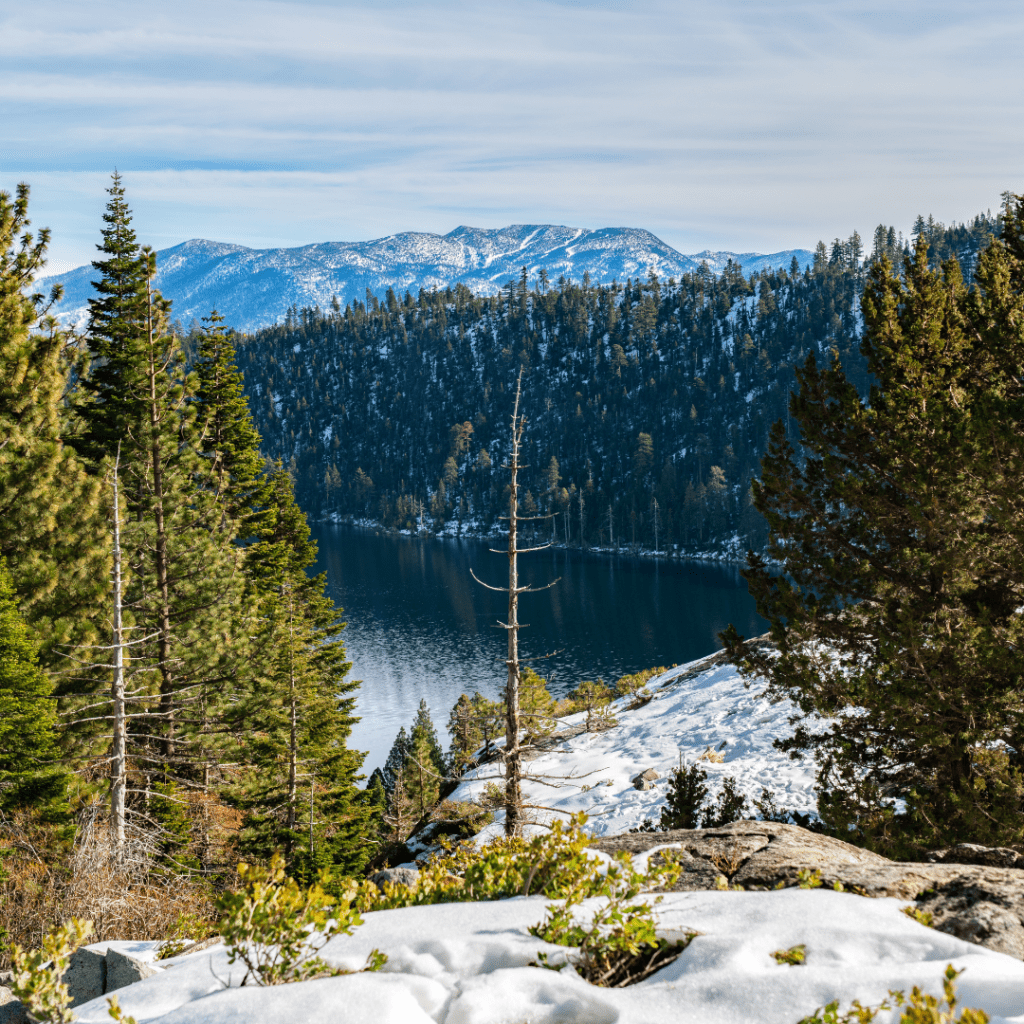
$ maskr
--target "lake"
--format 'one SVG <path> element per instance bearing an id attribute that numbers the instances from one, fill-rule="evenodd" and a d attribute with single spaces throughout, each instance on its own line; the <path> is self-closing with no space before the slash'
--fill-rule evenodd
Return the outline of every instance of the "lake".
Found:
<path id="1" fill-rule="evenodd" d="M 489 552 L 502 541 L 415 538 L 342 525 L 318 524 L 312 530 L 319 547 L 318 571 L 327 571 L 329 594 L 344 611 L 344 640 L 353 668 L 351 676 L 362 681 L 357 700 L 358 722 L 349 745 L 369 753 L 363 766 L 367 774 L 383 762 L 401 725 L 410 726 L 421 698 L 425 697 L 444 747 L 450 741 L 445 729 L 451 708 L 462 692 L 496 698 L 505 684 L 506 633 L 496 622 L 505 620 L 508 599 L 475 583 L 469 569 L 494 586 L 507 585 L 507 555 Z M 681 664 L 719 650 L 718 633 L 732 621 L 746 637 L 763 633 L 768 626 L 757 614 L 737 566 L 606 555 L 552 549 L 520 557 L 520 582 L 541 585 L 561 577 L 549 591 L 520 597 L 520 651 L 524 659 L 547 657 L 530 663 L 561 696 L 588 678 L 613 683 L 624 674 L 653 666 Z"/>

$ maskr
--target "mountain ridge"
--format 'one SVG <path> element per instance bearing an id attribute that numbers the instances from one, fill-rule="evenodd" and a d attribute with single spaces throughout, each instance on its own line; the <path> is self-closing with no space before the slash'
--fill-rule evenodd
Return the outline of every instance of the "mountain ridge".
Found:
<path id="1" fill-rule="evenodd" d="M 327 308 L 335 295 L 343 306 L 369 292 L 382 297 L 390 287 L 396 292 L 440 289 L 462 283 L 477 293 L 492 294 L 519 276 L 524 265 L 532 279 L 543 269 L 552 283 L 562 276 L 579 281 L 587 273 L 594 284 L 656 274 L 664 279 L 698 271 L 703 261 L 717 274 L 732 260 L 746 272 L 787 266 L 796 258 L 801 268 L 813 261 L 813 253 L 805 248 L 765 254 L 705 250 L 692 256 L 682 254 L 645 229 L 624 227 L 587 229 L 558 225 L 523 224 L 490 230 L 462 224 L 445 235 L 426 232 L 403 232 L 363 242 L 323 242 L 295 247 L 262 249 L 198 238 L 158 251 L 156 284 L 174 304 L 174 315 L 186 324 L 217 309 L 231 325 L 246 332 L 281 320 L 291 306 Z M 95 269 L 87 265 L 39 280 L 42 288 L 60 282 L 66 293 L 53 312 L 66 321 L 81 324 L 86 320 Z"/>

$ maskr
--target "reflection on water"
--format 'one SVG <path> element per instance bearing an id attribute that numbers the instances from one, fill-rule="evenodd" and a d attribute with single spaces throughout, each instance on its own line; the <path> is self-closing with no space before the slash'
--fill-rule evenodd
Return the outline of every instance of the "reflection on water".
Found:
<path id="1" fill-rule="evenodd" d="M 481 579 L 499 587 L 507 583 L 507 557 L 487 551 L 491 545 L 481 541 L 416 539 L 321 523 L 312 529 L 320 548 L 319 571 L 328 571 L 328 592 L 344 610 L 346 646 L 355 678 L 362 680 L 356 709 L 361 718 L 350 741 L 352 747 L 369 752 L 363 768 L 368 772 L 382 763 L 400 726 L 409 725 L 421 697 L 426 697 L 445 747 L 448 713 L 462 691 L 496 697 L 504 683 L 505 631 L 496 624 L 507 616 L 507 597 L 481 587 L 469 576 L 471 567 Z M 731 620 L 745 636 L 765 631 L 736 567 L 600 556 L 561 551 L 545 551 L 520 557 L 521 582 L 542 585 L 559 576 L 561 580 L 549 591 L 520 598 L 520 620 L 530 626 L 520 634 L 523 657 L 552 656 L 533 664 L 557 695 L 566 693 L 584 679 L 616 680 L 623 674 L 652 666 L 682 663 L 718 650 L 717 635 Z"/>

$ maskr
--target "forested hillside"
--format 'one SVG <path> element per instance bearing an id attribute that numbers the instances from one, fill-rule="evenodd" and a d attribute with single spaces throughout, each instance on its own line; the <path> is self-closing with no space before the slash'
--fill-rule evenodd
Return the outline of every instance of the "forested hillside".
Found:
<path id="1" fill-rule="evenodd" d="M 493 297 L 478 297 L 465 288 L 367 298 L 342 308 L 292 310 L 285 323 L 251 335 L 239 349 L 239 363 L 266 454 L 292 465 L 298 499 L 311 516 L 356 516 L 401 528 L 486 530 L 504 510 L 505 475 L 499 469 L 507 444 L 512 382 L 523 367 L 527 414 L 525 511 L 560 512 L 554 523 L 537 527 L 571 543 L 631 545 L 688 551 L 737 551 L 764 546 L 764 525 L 749 503 L 749 481 L 757 472 L 771 423 L 786 417 L 794 365 L 835 349 L 859 390 L 868 385 L 859 350 L 860 298 L 866 266 L 877 257 L 902 255 L 906 245 L 892 228 L 878 227 L 867 261 L 858 235 L 818 247 L 813 267 L 758 272 L 746 278 L 735 264 L 716 276 L 705 267 L 678 280 L 650 278 L 605 286 L 522 275 Z M 971 225 L 948 228 L 920 218 L 914 233 L 927 233 L 936 259 L 957 255 L 969 275 L 979 246 L 996 226 L 991 216 L 979 216 Z"/>

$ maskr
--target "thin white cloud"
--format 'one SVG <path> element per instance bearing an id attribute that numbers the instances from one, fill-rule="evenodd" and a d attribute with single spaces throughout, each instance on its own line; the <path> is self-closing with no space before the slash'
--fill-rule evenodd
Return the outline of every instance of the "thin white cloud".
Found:
<path id="1" fill-rule="evenodd" d="M 832 0 L 828 3 L 723 1 L 715 4 L 661 0 L 640 7 L 614 2 L 413 3 L 365 4 L 230 0 L 149 8 L 122 0 L 42 0 L 0 13 L 0 100 L 5 112 L 0 188 L 22 177 L 34 182 L 37 222 L 49 221 L 63 253 L 90 251 L 103 201 L 101 173 L 116 165 L 126 172 L 142 230 L 160 245 L 198 234 L 257 245 L 371 237 L 411 228 L 447 231 L 460 222 L 558 221 L 590 226 L 626 223 L 649 228 L 679 247 L 784 248 L 887 221 L 905 224 L 918 211 L 959 219 L 996 202 L 1003 188 L 1023 188 L 1024 152 L 1024 8 L 1008 2 Z"/>

